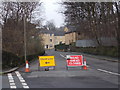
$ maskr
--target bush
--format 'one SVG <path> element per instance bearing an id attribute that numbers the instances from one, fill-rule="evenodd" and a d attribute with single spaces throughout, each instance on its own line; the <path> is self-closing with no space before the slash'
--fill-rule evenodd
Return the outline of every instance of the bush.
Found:
<path id="1" fill-rule="evenodd" d="M 20 58 L 14 54 L 9 52 L 3 51 L 2 52 L 2 68 L 4 69 L 5 68 L 9 68 L 16 67 L 18 64 L 20 60 Z"/>
<path id="2" fill-rule="evenodd" d="M 67 51 L 69 47 L 69 45 L 61 44 L 57 45 L 55 45 L 55 51 L 59 50 L 62 51 Z"/>
<path id="3" fill-rule="evenodd" d="M 72 47 L 71 50 L 71 51 L 80 52 L 91 54 L 97 55 L 101 55 L 114 57 L 118 57 L 118 47 L 108 46 L 100 46 L 98 47 L 79 47 L 81 48 L 76 47 Z"/>
<path id="4" fill-rule="evenodd" d="M 2 51 L 2 68 L 5 69 L 9 68 L 18 67 L 21 65 L 25 64 L 24 56 L 20 57 L 19 57 L 16 55 L 10 52 Z M 45 51 L 43 51 L 38 54 L 30 55 L 27 56 L 27 60 L 30 61 L 34 59 L 39 58 L 37 57 L 45 54 Z"/>
<path id="5" fill-rule="evenodd" d="M 41 56 L 45 54 L 45 51 L 39 53 L 38 54 L 30 55 L 27 56 L 27 60 L 30 61 L 34 59 L 38 58 L 38 56 Z"/>

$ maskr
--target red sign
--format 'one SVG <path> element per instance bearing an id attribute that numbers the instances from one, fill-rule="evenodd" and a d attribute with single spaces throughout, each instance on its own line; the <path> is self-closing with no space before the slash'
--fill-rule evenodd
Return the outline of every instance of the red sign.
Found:
<path id="1" fill-rule="evenodd" d="M 83 56 L 81 55 L 67 55 L 67 66 L 82 66 L 83 64 Z"/>

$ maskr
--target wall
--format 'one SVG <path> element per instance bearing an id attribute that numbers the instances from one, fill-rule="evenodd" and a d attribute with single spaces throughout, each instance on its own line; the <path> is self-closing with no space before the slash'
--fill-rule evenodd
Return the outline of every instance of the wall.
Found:
<path id="1" fill-rule="evenodd" d="M 76 47 L 94 47 L 98 46 L 97 42 L 95 40 L 91 39 L 85 39 L 83 40 L 77 40 L 76 43 Z M 113 37 L 103 37 L 99 38 L 99 39 L 102 46 L 117 46 L 118 45 L 117 40 Z"/>

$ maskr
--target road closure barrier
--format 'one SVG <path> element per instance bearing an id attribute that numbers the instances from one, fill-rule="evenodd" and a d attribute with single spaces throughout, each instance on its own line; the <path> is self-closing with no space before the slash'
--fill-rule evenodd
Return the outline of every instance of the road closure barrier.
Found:
<path id="1" fill-rule="evenodd" d="M 54 68 L 55 70 L 56 63 L 55 65 L 55 60 L 54 56 L 39 56 L 39 67 L 44 68 L 45 68 L 45 71 L 49 71 L 49 68 Z"/>
<path id="2" fill-rule="evenodd" d="M 25 72 L 30 72 L 28 61 L 26 59 L 26 65 Z"/>
<path id="3" fill-rule="evenodd" d="M 86 70 L 87 70 L 86 59 L 84 59 L 84 64 L 83 69 Z"/>
<path id="4" fill-rule="evenodd" d="M 86 61 L 83 61 L 83 55 L 68 55 L 66 56 L 67 60 L 66 63 L 67 61 L 66 69 L 67 67 L 67 71 L 69 67 L 81 67 L 79 66 L 83 67 L 84 71 L 85 70 L 87 69 L 86 65 Z M 85 65 L 84 66 L 84 64 L 85 64 Z"/>

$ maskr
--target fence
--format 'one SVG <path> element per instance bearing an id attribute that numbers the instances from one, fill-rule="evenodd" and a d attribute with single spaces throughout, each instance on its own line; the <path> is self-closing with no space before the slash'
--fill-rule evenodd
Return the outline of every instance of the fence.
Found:
<path id="1" fill-rule="evenodd" d="M 97 41 L 94 39 L 86 39 L 82 40 L 77 40 L 76 43 L 76 47 L 94 47 L 98 46 Z M 101 45 L 106 46 L 117 46 L 118 44 L 116 38 L 112 37 L 103 37 L 99 38 L 99 40 L 101 44 Z"/>

